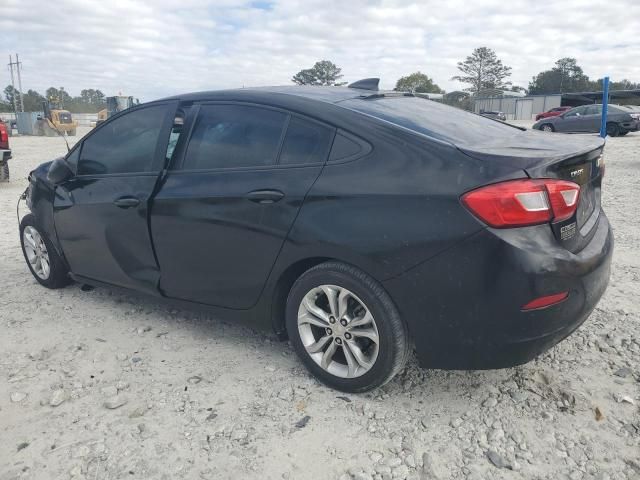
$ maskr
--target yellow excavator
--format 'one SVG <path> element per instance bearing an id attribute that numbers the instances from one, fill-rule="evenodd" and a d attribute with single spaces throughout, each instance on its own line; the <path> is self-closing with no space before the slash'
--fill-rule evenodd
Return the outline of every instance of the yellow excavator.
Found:
<path id="1" fill-rule="evenodd" d="M 130 108 L 135 105 L 134 100 L 132 96 L 124 96 L 121 95 L 117 96 L 106 97 L 107 108 L 104 109 L 98 112 L 97 120 L 95 125 L 98 125 L 117 113 L 126 109 Z"/>
<path id="2" fill-rule="evenodd" d="M 43 101 L 43 107 L 44 117 L 38 116 L 36 134 L 42 136 L 51 136 L 62 135 L 75 136 L 78 123 L 74 121 L 70 112 L 62 109 L 52 109 L 51 104 L 47 101 Z"/>

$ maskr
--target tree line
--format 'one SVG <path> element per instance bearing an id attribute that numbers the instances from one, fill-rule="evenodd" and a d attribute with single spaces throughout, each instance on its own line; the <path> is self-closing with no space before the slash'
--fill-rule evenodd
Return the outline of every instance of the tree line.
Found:
<path id="1" fill-rule="evenodd" d="M 81 90 L 80 95 L 72 97 L 63 87 L 58 88 L 54 87 L 49 87 L 43 95 L 34 90 L 30 89 L 22 95 L 25 112 L 43 111 L 43 102 L 48 101 L 52 108 L 68 110 L 73 113 L 95 113 L 106 107 L 106 102 L 104 93 L 98 89 L 85 89 Z M 14 112 L 14 98 L 19 95 L 19 91 L 9 84 L 4 90 L 4 98 L 0 100 L 0 112 Z"/>
<path id="2" fill-rule="evenodd" d="M 484 90 L 491 89 L 518 91 L 532 95 L 595 91 L 601 91 L 603 87 L 603 79 L 591 80 L 577 63 L 577 59 L 568 57 L 559 59 L 549 70 L 542 71 L 533 77 L 526 88 L 521 86 L 513 85 L 509 79 L 512 69 L 501 61 L 492 49 L 485 47 L 479 47 L 457 65 L 460 74 L 451 78 L 469 86 L 463 90 L 473 95 L 477 95 Z M 292 82 L 301 85 L 321 85 L 338 86 L 347 83 L 338 81 L 342 78 L 342 69 L 329 60 L 321 60 L 312 67 L 300 71 L 291 78 Z M 394 90 L 421 93 L 446 93 L 427 75 L 419 71 L 402 77 L 397 80 Z M 610 82 L 610 89 L 615 90 L 640 89 L 640 82 L 625 80 Z"/>
<path id="3" fill-rule="evenodd" d="M 504 64 L 493 50 L 487 47 L 479 47 L 457 65 L 459 74 L 451 78 L 469 86 L 463 90 L 473 95 L 477 95 L 484 90 L 491 89 L 518 91 L 532 95 L 595 91 L 601 91 L 603 87 L 603 79 L 592 80 L 587 76 L 574 58 L 569 57 L 558 59 L 552 67 L 533 76 L 527 87 L 513 85 L 509 79 L 512 68 Z M 43 101 L 48 100 L 53 108 L 62 108 L 74 113 L 95 113 L 106 107 L 105 96 L 99 89 L 82 89 L 79 96 L 72 97 L 64 88 L 49 87 L 44 96 L 32 89 L 23 94 L 24 111 L 41 111 Z M 318 85 L 339 86 L 347 84 L 339 80 L 343 77 L 342 69 L 328 59 L 316 62 L 311 68 L 301 70 L 292 77 L 292 82 L 301 85 Z M 426 74 L 419 71 L 402 77 L 397 80 L 394 90 L 421 93 L 446 93 Z M 0 112 L 13 111 L 14 97 L 20 93 L 10 85 L 4 89 L 4 99 L 0 99 Z M 634 82 L 625 79 L 611 82 L 610 89 L 617 90 L 640 89 L 640 82 Z"/>

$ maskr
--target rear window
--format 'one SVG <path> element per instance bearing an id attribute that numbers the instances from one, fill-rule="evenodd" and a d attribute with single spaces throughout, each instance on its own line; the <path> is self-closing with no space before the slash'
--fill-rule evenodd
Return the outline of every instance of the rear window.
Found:
<path id="1" fill-rule="evenodd" d="M 484 143 L 489 139 L 496 137 L 500 138 L 516 134 L 519 131 L 515 127 L 472 113 L 433 101 L 414 97 L 387 97 L 372 100 L 354 99 L 343 101 L 340 105 L 351 109 L 395 124 L 425 135 L 455 144 L 467 144 Z"/>

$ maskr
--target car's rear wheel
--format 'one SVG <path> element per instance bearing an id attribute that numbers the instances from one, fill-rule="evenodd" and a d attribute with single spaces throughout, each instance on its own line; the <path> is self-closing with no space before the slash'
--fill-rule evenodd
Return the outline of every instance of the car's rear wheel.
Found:
<path id="1" fill-rule="evenodd" d="M 555 130 L 553 126 L 553 125 L 546 123 L 547 124 L 543 124 L 540 128 L 542 131 L 549 132 L 554 132 Z"/>
<path id="2" fill-rule="evenodd" d="M 382 286 L 367 274 L 352 266 L 337 262 L 326 262 L 310 269 L 301 276 L 292 287 L 287 300 L 286 313 L 287 332 L 299 357 L 314 376 L 327 385 L 346 392 L 363 392 L 384 385 L 405 365 L 409 350 L 407 330 L 393 302 Z"/>
<path id="3" fill-rule="evenodd" d="M 606 126 L 606 132 L 608 136 L 613 137 L 617 137 L 620 133 L 620 129 L 617 123 L 609 122 Z"/>
<path id="4" fill-rule="evenodd" d="M 21 244 L 24 257 L 31 272 L 36 280 L 42 285 L 48 288 L 54 289 L 63 287 L 71 282 L 66 266 L 57 253 L 51 242 L 36 223 L 35 218 L 32 214 L 28 214 L 22 220 L 20 224 L 20 230 Z"/>

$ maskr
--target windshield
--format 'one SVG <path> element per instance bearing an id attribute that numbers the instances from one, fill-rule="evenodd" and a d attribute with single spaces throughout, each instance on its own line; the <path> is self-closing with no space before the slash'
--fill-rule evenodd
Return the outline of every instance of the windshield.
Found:
<path id="1" fill-rule="evenodd" d="M 517 128 L 491 119 L 434 101 L 413 97 L 387 97 L 373 100 L 352 99 L 341 102 L 340 105 L 359 112 L 364 113 L 434 138 L 458 145 L 467 144 L 485 143 L 488 139 L 497 137 L 502 138 L 513 135 L 518 132 Z"/>

